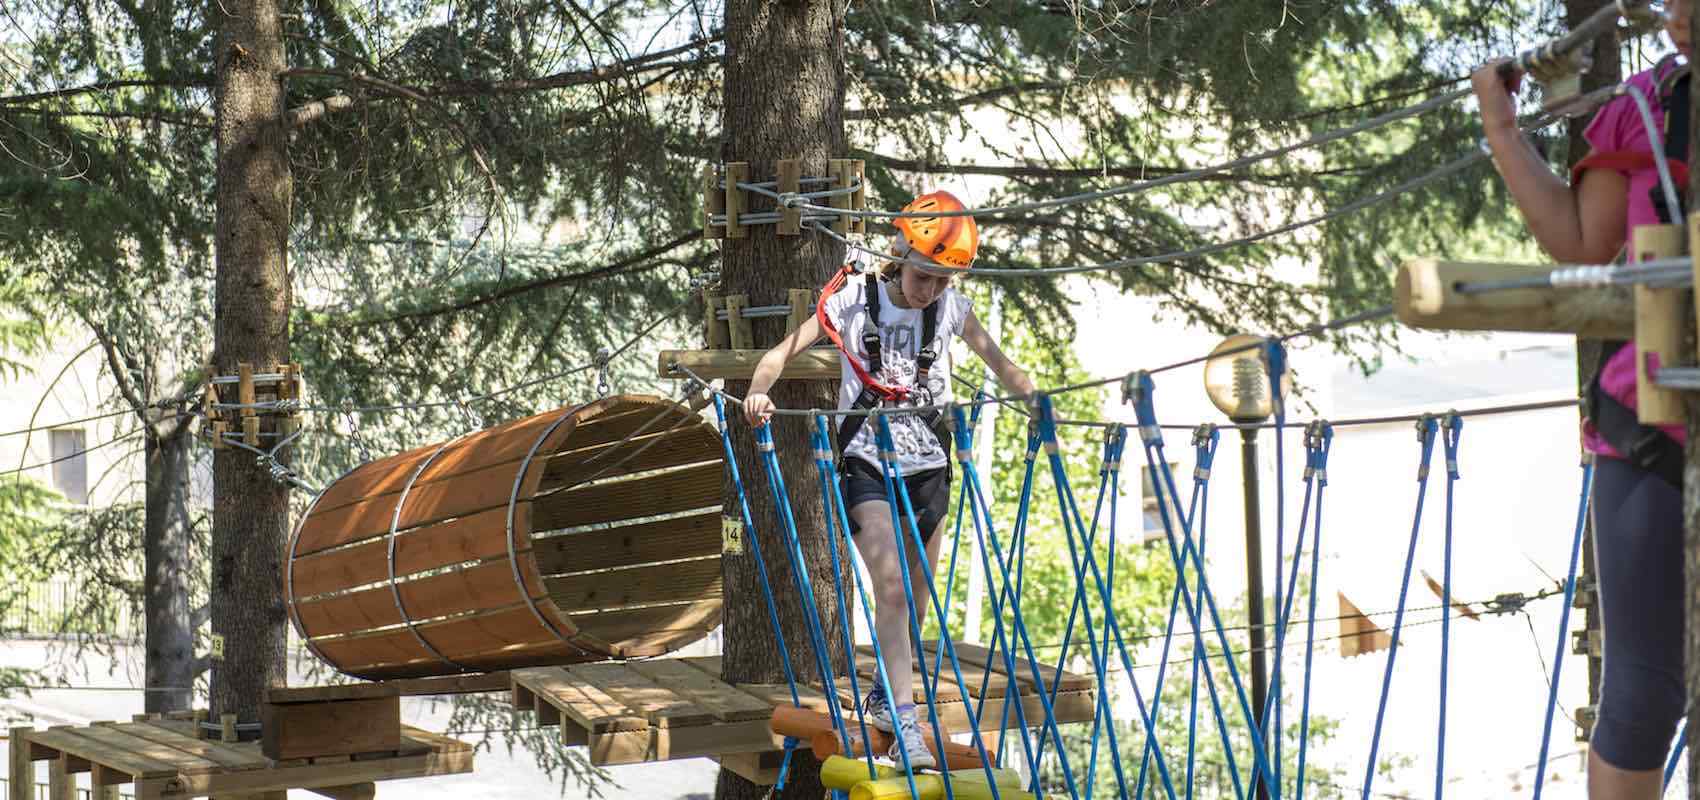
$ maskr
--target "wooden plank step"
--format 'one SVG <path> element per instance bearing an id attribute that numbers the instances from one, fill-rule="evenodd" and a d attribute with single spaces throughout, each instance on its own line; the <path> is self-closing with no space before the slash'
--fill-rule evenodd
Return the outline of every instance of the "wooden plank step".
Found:
<path id="1" fill-rule="evenodd" d="M 878 670 L 877 660 L 871 645 L 862 645 L 857 647 L 857 670 L 860 677 L 870 682 L 877 680 Z M 952 675 L 948 669 L 942 675 L 934 694 L 939 702 L 961 701 L 963 694 L 961 688 L 956 686 Z M 923 684 L 923 676 L 918 662 L 912 662 L 912 670 L 914 702 L 919 706 L 926 703 L 926 693 Z M 847 687 L 847 678 L 840 678 L 841 687 Z M 929 659 L 928 666 L 933 666 Z"/>
<path id="2" fill-rule="evenodd" d="M 278 703 L 310 702 L 394 696 L 424 696 L 508 691 L 512 681 L 505 671 L 394 680 L 313 687 L 275 687 L 267 690 L 267 702 Z"/>
<path id="3" fill-rule="evenodd" d="M 1000 671 L 989 669 L 982 663 L 969 658 L 963 651 L 963 645 L 953 642 L 952 647 L 954 651 L 970 696 L 977 698 L 983 696 L 990 698 L 1001 697 L 1006 694 L 1011 679 Z M 955 675 L 950 658 L 938 640 L 929 640 L 923 644 L 929 655 L 929 667 L 938 670 L 942 681 L 954 682 Z M 1018 681 L 1018 690 L 1023 687 Z"/>
<path id="4" fill-rule="evenodd" d="M 657 728 L 665 728 L 708 724 L 715 721 L 714 715 L 689 698 L 683 697 L 622 663 L 595 663 L 568 666 L 568 672 L 602 689 L 632 709 L 642 714 Z"/>
<path id="5" fill-rule="evenodd" d="M 767 719 L 772 711 L 772 706 L 732 687 L 719 680 L 718 675 L 712 675 L 682 659 L 659 659 L 655 660 L 627 662 L 628 667 L 681 696 L 691 700 L 713 714 L 719 721 L 728 722 Z"/>
<path id="6" fill-rule="evenodd" d="M 999 674 L 1005 674 L 1005 666 L 1001 652 L 996 657 L 982 645 L 955 643 L 955 648 L 965 674 L 970 661 L 977 668 L 985 668 L 990 661 L 992 670 Z M 1076 690 L 1090 690 L 1093 680 L 1088 674 L 1060 673 L 1040 659 L 1039 672 L 1048 687 L 1057 682 L 1057 673 L 1063 676 L 1063 691 Z M 1032 690 L 1034 686 L 1034 671 L 1025 657 L 1018 656 L 1015 660 L 1015 676 L 1022 685 L 1023 690 Z"/>
<path id="7" fill-rule="evenodd" d="M 118 749 L 97 740 L 81 736 L 69 729 L 55 729 L 46 731 L 33 731 L 28 734 L 28 742 L 54 752 L 73 755 L 116 772 L 125 774 L 136 780 L 176 776 L 180 772 L 171 764 L 148 757 Z M 43 751 L 32 747 L 31 759 L 51 758 L 51 755 L 43 755 Z"/>
<path id="8" fill-rule="evenodd" d="M 180 774 L 199 774 L 220 771 L 221 765 L 215 761 L 163 744 L 129 734 L 110 726 L 97 724 L 92 726 L 75 730 L 76 735 L 95 740 L 109 747 L 129 754 L 142 756 L 168 765 Z"/>
<path id="9" fill-rule="evenodd" d="M 588 732 L 594 735 L 624 731 L 645 731 L 650 726 L 646 718 L 628 708 L 620 701 L 593 685 L 587 683 L 559 667 L 519 669 L 511 672 L 514 681 L 535 694 L 539 702 L 547 702 Z"/>
<path id="10" fill-rule="evenodd" d="M 253 769 L 267 766 L 270 761 L 252 747 L 238 747 L 214 741 L 198 739 L 153 722 L 135 722 L 131 723 L 96 723 L 109 726 L 126 734 L 174 748 L 219 764 L 222 769 Z"/>

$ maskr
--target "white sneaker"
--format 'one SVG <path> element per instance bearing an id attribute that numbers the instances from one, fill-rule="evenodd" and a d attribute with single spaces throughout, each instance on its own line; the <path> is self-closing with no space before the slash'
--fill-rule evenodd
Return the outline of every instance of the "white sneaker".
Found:
<path id="1" fill-rule="evenodd" d="M 891 706 L 882 686 L 876 684 L 868 693 L 863 702 L 863 716 L 874 728 L 886 733 L 895 733 Z"/>
<path id="2" fill-rule="evenodd" d="M 937 761 L 927 746 L 925 736 L 913 714 L 899 715 L 899 728 L 889 754 L 895 765 L 901 768 L 904 764 L 904 754 L 906 751 L 910 771 L 936 767 Z"/>

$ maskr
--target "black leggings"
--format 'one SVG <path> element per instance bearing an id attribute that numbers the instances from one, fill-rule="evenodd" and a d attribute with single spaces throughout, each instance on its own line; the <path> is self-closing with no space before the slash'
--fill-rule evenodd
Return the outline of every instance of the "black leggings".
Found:
<path id="1" fill-rule="evenodd" d="M 1683 523 L 1680 491 L 1662 479 L 1616 458 L 1597 457 L 1592 500 L 1597 568 L 1604 639 L 1604 661 L 1598 717 L 1590 738 L 1591 747 L 1608 763 L 1622 770 L 1644 771 L 1661 768 L 1684 710 L 1683 626 Z"/>

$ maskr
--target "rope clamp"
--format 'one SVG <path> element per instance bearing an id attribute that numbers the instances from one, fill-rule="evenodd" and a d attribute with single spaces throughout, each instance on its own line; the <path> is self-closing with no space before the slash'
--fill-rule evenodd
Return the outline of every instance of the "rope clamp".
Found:
<path id="1" fill-rule="evenodd" d="M 597 395 L 605 397 L 611 393 L 608 372 L 608 365 L 613 355 L 611 348 L 605 346 L 598 349 L 595 355 L 595 364 L 597 368 L 596 389 Z"/>

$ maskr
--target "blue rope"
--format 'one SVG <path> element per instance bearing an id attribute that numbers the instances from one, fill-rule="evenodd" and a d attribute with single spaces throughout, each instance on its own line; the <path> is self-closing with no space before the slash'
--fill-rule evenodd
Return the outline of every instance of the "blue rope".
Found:
<path id="1" fill-rule="evenodd" d="M 1057 677 L 1048 688 L 1041 684 L 1041 688 L 1049 692 L 1054 703 L 1058 693 L 1063 668 L 1066 664 L 1072 637 L 1081 608 L 1086 599 L 1085 581 L 1079 577 L 1080 565 L 1075 563 L 1070 566 L 1076 572 L 1077 581 L 1069 614 L 1067 618 L 1055 668 Z M 1109 478 L 1109 463 L 1116 457 L 1112 451 L 1112 442 L 1105 440 L 1099 472 L 1100 480 L 1090 533 L 1086 537 L 1086 547 L 1093 546 Z M 1039 754 L 1042 760 L 1044 753 L 1043 742 L 1041 740 Z M 1089 769 L 1088 778 L 1093 773 Z M 1088 779 L 1089 792 L 1091 783 Z"/>
<path id="2" fill-rule="evenodd" d="M 1071 489 L 1069 480 L 1058 449 L 1053 408 L 1049 395 L 1039 394 L 1037 408 L 1041 437 L 1045 446 L 1063 517 L 1065 535 L 1070 548 L 1071 561 L 1079 562 L 1083 556 L 1085 566 L 1090 569 L 1096 585 L 1130 685 L 1135 695 L 1135 702 L 1148 737 L 1155 737 L 1155 730 L 1134 669 L 1113 610 L 1112 595 L 1090 547 L 1076 553 L 1074 532 L 1085 528 Z M 1085 606 L 1086 630 L 1101 685 L 1105 676 L 1104 659 L 1098 657 L 1089 603 Z M 1175 790 L 1159 745 L 1157 752 L 1158 772 L 1170 800 L 1175 799 Z M 1083 571 L 1077 571 L 1077 580 L 1085 580 Z"/>
<path id="3" fill-rule="evenodd" d="M 895 444 L 891 433 L 889 417 L 882 415 L 878 418 L 878 443 L 880 447 L 888 502 L 892 502 L 892 514 L 898 545 L 899 562 L 912 634 L 916 643 L 915 654 L 922 672 L 924 686 L 926 670 L 925 648 L 920 646 L 922 635 L 912 589 L 912 580 L 903 540 L 903 525 L 897 518 L 896 502 L 900 501 L 919 559 L 926 572 L 923 576 L 934 611 L 942 619 L 942 610 L 919 526 L 900 467 L 895 458 Z M 946 800 L 954 800 L 953 780 L 945 758 L 946 750 L 942 724 L 938 718 L 936 693 L 929 686 L 924 693 L 933 721 L 932 729 L 940 764 L 946 767 L 942 772 Z M 1000 800 L 997 780 L 991 771 L 992 761 L 985 749 L 976 713 L 964 702 L 973 740 L 994 799 Z M 966 685 L 948 628 L 941 622 L 939 639 L 944 656 L 950 661 L 958 687 Z M 904 761 L 909 758 L 904 750 Z"/>
<path id="4" fill-rule="evenodd" d="M 962 461 L 966 475 L 974 490 L 977 508 L 984 512 L 987 529 L 991 534 L 986 538 L 991 547 L 988 566 L 997 563 L 1005 595 L 1011 590 L 1012 578 L 998 546 L 989 506 L 986 502 L 977 471 L 971 461 Z M 1019 602 L 1009 603 L 1012 614 L 1013 640 L 1022 644 L 1035 685 L 1043 687 L 1044 683 L 1038 668 L 1039 662 L 1033 648 Z M 1040 690 L 1037 694 L 1045 714 L 1044 726 L 1056 743 L 1059 752 L 1065 752 L 1060 731 L 1048 693 Z M 1027 753 L 1031 777 L 1029 790 L 1039 797 L 1043 796 L 1037 760 L 1033 756 L 1033 751 L 1030 746 Z M 1029 504 L 1031 488 L 1031 480 L 1024 485 L 1017 525 L 1023 525 Z M 1014 654 L 1005 649 L 1006 674 L 1011 678 L 1010 685 L 1015 686 L 1014 678 L 1017 674 Z M 1063 765 L 1071 797 L 1079 798 L 1078 792 L 1065 757 Z M 1024 725 L 1021 730 L 1024 745 L 1029 739 Z M 987 560 L 989 555 L 983 548 L 982 559 Z M 1036 445 L 1030 449 L 1036 452 Z"/>
<path id="5" fill-rule="evenodd" d="M 1126 440 L 1125 426 L 1117 425 L 1109 429 L 1106 436 L 1104 461 L 1109 480 L 1109 535 L 1107 539 L 1107 579 L 1112 589 L 1114 585 L 1120 465 Z M 1111 717 L 1111 724 L 1107 726 L 1111 753 L 1111 765 L 1116 777 L 1118 789 L 1125 796 L 1127 792 L 1115 727 L 1106 687 L 1099 683 L 1099 709 L 1094 715 L 1092 731 L 1089 739 L 1091 743 L 1087 774 L 1087 800 L 1091 798 L 1094 791 L 1099 739 L 1102 720 L 1106 717 Z M 1107 648 L 1110 638 L 1108 617 L 1114 613 L 1114 608 L 1105 608 L 1106 617 L 1101 634 L 1105 649 L 1098 658 L 1105 662 L 1108 657 Z M 1104 491 L 1101 487 L 1099 501 L 1102 505 Z M 1169 642 L 1165 641 L 1165 659 Z M 1060 687 L 1060 664 L 1058 683 Z M 1161 687 L 1160 677 L 1157 686 Z"/>
<path id="6" fill-rule="evenodd" d="M 1275 424 L 1276 464 L 1276 531 L 1273 605 L 1278 609 L 1283 608 L 1282 586 L 1285 518 L 1284 510 L 1285 488 L 1284 453 L 1285 414 L 1283 386 L 1286 369 L 1286 354 L 1284 346 L 1277 338 L 1264 342 L 1263 351 Z M 1272 739 L 1271 758 L 1275 772 L 1274 795 L 1279 796 L 1283 785 L 1283 761 L 1281 757 L 1283 708 L 1281 683 L 1285 632 L 1289 616 L 1283 614 L 1278 621 L 1272 674 L 1262 721 L 1266 736 Z M 1292 572 L 1296 580 L 1298 558 L 1296 554 Z M 1268 704 L 1273 704 L 1273 717 L 1268 712 Z M 1303 531 L 1298 536 L 1302 548 Z M 1273 731 L 1269 729 L 1273 718 Z"/>
<path id="7" fill-rule="evenodd" d="M 1436 782 L 1436 800 L 1443 797 L 1445 784 L 1446 722 L 1448 695 L 1450 624 L 1452 616 L 1452 555 L 1455 502 L 1455 485 L 1459 479 L 1458 462 L 1458 449 L 1463 419 L 1457 412 L 1450 412 L 1443 423 L 1443 440 L 1447 469 L 1442 594 L 1443 611 L 1441 640 L 1439 686 L 1439 713 L 1437 743 Z"/>
<path id="8" fill-rule="evenodd" d="M 1685 717 L 1683 724 L 1679 730 L 1676 742 L 1673 747 L 1664 770 L 1661 795 L 1664 789 L 1668 789 L 1679 764 L 1686 745 L 1688 721 Z"/>
<path id="9" fill-rule="evenodd" d="M 1376 760 L 1399 643 L 1420 526 L 1437 424 L 1433 415 L 1424 415 L 1416 424 L 1421 450 L 1421 460 L 1417 477 L 1418 487 L 1416 507 L 1390 644 L 1362 792 L 1363 800 L 1369 800 L 1376 771 Z"/>
<path id="10" fill-rule="evenodd" d="M 784 674 L 788 683 L 794 706 L 801 707 L 795 676 L 766 568 L 741 475 L 731 443 L 722 396 L 715 392 L 714 401 L 726 462 L 738 499 L 745 532 L 745 538 L 751 549 L 764 599 L 776 640 Z"/>
<path id="11" fill-rule="evenodd" d="M 1209 611 L 1240 708 L 1250 734 L 1256 773 L 1267 784 L 1272 784 L 1267 752 L 1259 735 L 1253 711 L 1226 635 L 1220 612 L 1206 578 L 1202 552 L 1196 547 L 1183 519 L 1181 541 L 1177 545 L 1173 523 L 1164 504 L 1158 505 L 1177 578 L 1177 585 L 1182 586 L 1182 599 L 1194 630 L 1195 648 L 1203 650 L 1198 611 L 1184 582 L 1185 566 L 1190 559 L 1197 569 L 1202 605 Z M 1149 462 L 1161 478 L 1161 490 L 1178 503 L 1178 490 L 1171 470 L 1162 454 L 1162 436 L 1153 411 L 1154 386 L 1148 371 L 1130 374 L 1124 387 L 1124 394 L 1134 405 Z"/>
<path id="12" fill-rule="evenodd" d="M 784 740 L 784 749 L 781 763 L 777 775 L 776 783 L 773 791 L 777 793 L 783 791 L 786 784 L 793 753 L 800 744 L 800 740 L 794 737 L 788 736 Z"/>
<path id="13" fill-rule="evenodd" d="M 1201 516 L 1200 503 L 1207 497 L 1209 476 L 1219 435 L 1214 426 L 1200 426 L 1192 439 L 1197 452 L 1193 488 L 1185 523 L 1189 525 Z M 1181 575 L 1171 593 L 1171 601 L 1153 694 L 1151 716 L 1157 718 L 1164 688 L 1172 637 L 1180 606 L 1181 594 L 1180 582 L 1186 579 Z M 1195 765 L 1196 732 L 1197 668 L 1201 655 L 1196 648 L 1193 652 L 1192 686 L 1190 694 L 1187 785 L 1191 787 Z M 1153 742 L 1147 739 L 1141 758 L 1141 763 L 1134 796 L 1142 797 L 1147 779 Z M 1228 761 L 1237 796 L 1243 796 L 1230 740 L 1224 739 L 1224 756 Z M 1219 726 L 1225 731 L 1227 722 L 1221 718 L 1219 702 L 1216 706 Z M 1155 498 L 1160 506 L 1166 501 L 1162 492 L 1158 491 Z M 1201 528 L 1199 540 L 1202 548 L 1204 539 Z"/>
<path id="14" fill-rule="evenodd" d="M 1569 569 L 1566 581 L 1553 669 L 1537 764 L 1533 797 L 1539 800 L 1544 783 L 1545 766 L 1548 760 L 1551 729 L 1555 709 L 1571 610 L 1590 496 L 1590 491 L 1594 468 L 1594 456 L 1590 454 L 1584 458 L 1582 485 Z"/>
<path id="15" fill-rule="evenodd" d="M 1319 557 L 1323 514 L 1323 497 L 1327 482 L 1327 459 L 1331 449 L 1333 437 L 1333 427 L 1323 420 L 1310 424 L 1306 438 L 1308 455 L 1307 478 L 1315 481 L 1315 499 L 1311 554 L 1309 611 L 1307 616 L 1306 651 L 1302 698 L 1299 744 L 1295 772 L 1295 800 L 1303 800 L 1310 715 L 1311 682 L 1314 654 L 1314 638 L 1318 599 L 1316 590 L 1320 563 Z"/>
<path id="16" fill-rule="evenodd" d="M 1219 433 L 1214 425 L 1203 425 L 1195 432 L 1193 441 L 1196 451 L 1194 478 L 1201 498 L 1196 512 L 1189 514 L 1188 524 L 1197 530 L 1200 550 L 1204 549 L 1207 531 L 1209 482 L 1214 457 L 1219 440 Z M 1188 720 L 1188 752 L 1186 776 L 1186 798 L 1193 800 L 1196 742 L 1197 700 L 1198 674 L 1203 654 L 1195 648 L 1191 656 Z M 1225 749 L 1224 754 L 1230 765 L 1237 795 L 1241 794 L 1238 773 L 1230 747 Z M 1178 586 L 1172 599 L 1169 626 L 1172 629 L 1179 602 Z M 1212 700 L 1218 716 L 1218 727 L 1225 735 L 1228 724 L 1221 718 L 1219 702 L 1215 701 L 1212 684 Z"/>
<path id="17" fill-rule="evenodd" d="M 997 595 L 993 611 L 1006 604 L 1019 611 L 1020 584 L 1020 566 L 1017 553 L 1025 551 L 1025 531 L 1033 484 L 1034 472 L 1039 444 L 1036 431 L 1030 435 L 1025 455 L 1024 474 L 1016 520 L 1011 532 L 1010 552 L 1007 560 L 999 557 L 999 567 L 1006 572 L 1013 566 L 1018 571 L 1014 584 L 1006 581 Z M 995 532 L 992 528 L 990 506 L 983 497 L 977 497 L 978 508 L 984 509 L 989 538 L 996 544 Z M 991 677 L 989 673 L 983 675 L 976 712 L 981 713 Z M 996 656 L 1000 644 L 1005 641 L 1001 628 L 996 629 L 989 659 Z M 1011 704 L 1004 703 L 1000 729 L 1007 730 L 1010 722 Z M 1024 719 L 1024 711 L 1020 704 L 1015 704 L 1014 713 Z M 1030 757 L 1035 754 L 1029 753 L 1030 763 L 1036 771 L 1038 762 Z M 1003 752 L 1000 746 L 999 758 L 1001 763 Z M 1012 679 L 1016 673 L 1009 672 Z M 964 462 L 965 470 L 969 463 Z M 1002 624 L 1000 615 L 998 625 Z"/>
<path id="18" fill-rule="evenodd" d="M 782 470 L 778 462 L 771 433 L 771 424 L 755 428 L 755 440 L 769 479 L 770 490 L 779 513 L 788 544 L 789 562 L 793 579 L 799 592 L 819 672 L 824 685 L 829 715 L 846 753 L 851 751 L 851 740 L 837 702 L 836 680 L 806 559 L 803 553 Z"/>
<path id="19" fill-rule="evenodd" d="M 834 587 L 842 587 L 844 583 L 842 564 L 838 555 L 837 538 L 841 531 L 846 539 L 847 556 L 854 559 L 853 546 L 849 538 L 848 526 L 843 514 L 842 497 L 838 490 L 830 439 L 825 415 L 817 415 L 811 442 L 814 449 L 816 468 L 830 532 L 826 538 L 833 572 Z M 872 754 L 871 736 L 866 721 L 857 671 L 854 666 L 856 650 L 851 632 L 852 617 L 842 591 L 835 591 L 841 622 L 842 637 L 849 665 L 847 672 L 852 694 L 857 700 L 854 707 L 870 779 L 878 778 Z M 864 601 L 863 610 L 865 615 L 869 614 L 865 591 L 861 591 L 860 575 L 853 568 L 851 579 Z M 869 615 L 868 619 L 871 630 L 873 619 Z M 885 681 L 885 688 L 889 692 L 889 681 Z M 848 757 L 853 754 L 847 750 L 844 755 Z M 883 662 L 878 669 L 883 673 Z M 876 645 L 876 660 L 879 655 Z M 882 674 L 878 679 L 884 681 Z"/>
<path id="20" fill-rule="evenodd" d="M 861 578 L 860 558 L 850 534 L 844 499 L 833 462 L 829 456 L 824 463 L 827 481 L 832 488 L 832 507 L 838 532 L 842 533 L 847 555 L 851 563 L 851 575 L 858 592 L 864 617 L 871 632 L 875 630 L 872 601 Z M 876 677 L 889 699 L 893 694 L 889 674 L 884 664 L 883 652 L 876 633 L 870 633 L 870 640 L 874 651 Z M 825 454 L 831 455 L 829 425 L 824 415 L 816 415 L 816 441 L 826 443 Z M 864 756 L 869 766 L 870 778 L 877 774 L 873 767 L 873 748 L 865 724 L 862 728 Z M 905 777 L 912 796 L 919 794 L 911 771 L 905 771 Z M 858 718 L 862 719 L 863 709 L 858 696 L 857 710 Z"/>

